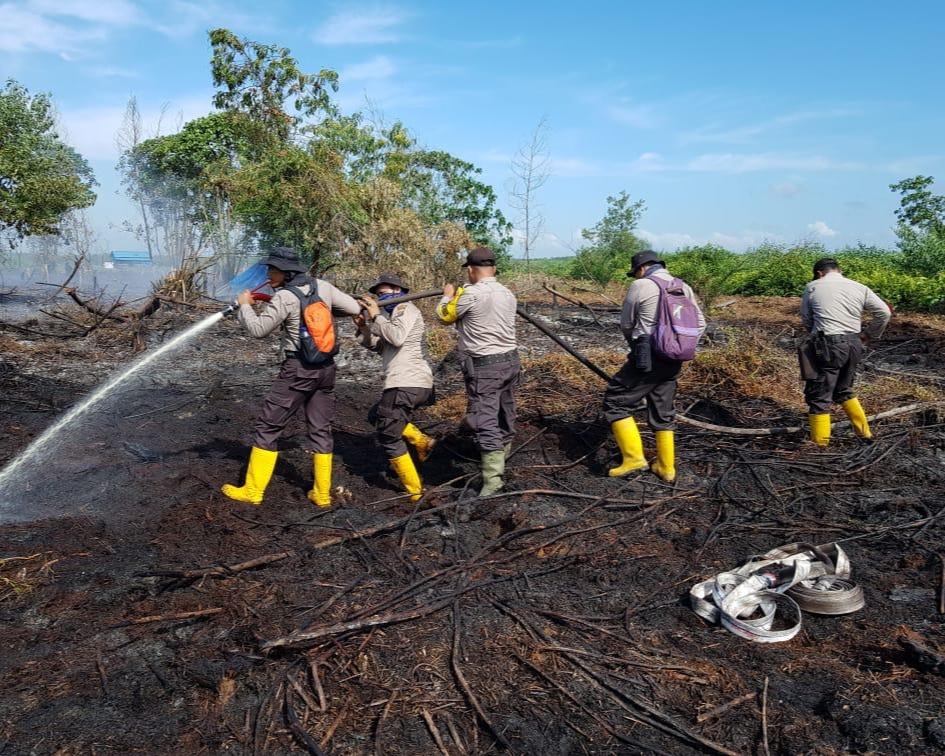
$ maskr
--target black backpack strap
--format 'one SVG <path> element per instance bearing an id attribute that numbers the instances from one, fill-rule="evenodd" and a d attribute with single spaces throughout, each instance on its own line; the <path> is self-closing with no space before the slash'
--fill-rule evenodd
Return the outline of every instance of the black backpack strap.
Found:
<path id="1" fill-rule="evenodd" d="M 284 288 L 294 294 L 300 301 L 300 305 L 305 305 L 306 303 L 319 302 L 323 301 L 318 292 L 317 280 L 310 278 L 308 280 L 302 281 L 302 285 L 308 285 L 310 289 L 309 294 L 304 294 L 298 286 L 290 285 L 283 286 Z"/>

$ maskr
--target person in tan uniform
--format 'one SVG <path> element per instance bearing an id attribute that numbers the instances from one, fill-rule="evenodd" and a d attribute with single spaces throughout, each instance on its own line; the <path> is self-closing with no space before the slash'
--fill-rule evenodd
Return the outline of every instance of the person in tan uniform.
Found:
<path id="1" fill-rule="evenodd" d="M 265 398 L 262 411 L 256 423 L 245 481 L 242 486 L 227 484 L 220 489 L 224 495 L 236 501 L 259 505 L 272 476 L 278 455 L 277 443 L 287 423 L 299 408 L 304 408 L 309 445 L 313 455 L 314 485 L 307 497 L 319 507 L 330 507 L 333 442 L 331 423 L 334 411 L 334 389 L 336 368 L 332 358 L 315 366 L 306 364 L 300 357 L 302 319 L 301 296 L 309 295 L 315 286 L 318 295 L 333 312 L 356 316 L 361 312 L 357 301 L 328 282 L 310 277 L 292 248 L 278 247 L 262 262 L 267 265 L 270 284 L 276 293 L 259 315 L 253 310 L 251 292 L 245 291 L 238 296 L 238 319 L 249 335 L 261 339 L 281 327 L 281 344 L 284 358 L 279 374 Z"/>
<path id="2" fill-rule="evenodd" d="M 407 294 L 409 290 L 399 277 L 390 273 L 383 273 L 369 290 L 377 299 L 362 299 L 366 314 L 355 319 L 364 347 L 381 354 L 385 381 L 380 400 L 373 406 L 368 416 L 377 431 L 379 441 L 404 488 L 414 502 L 420 499 L 422 488 L 421 480 L 407 446 L 408 442 L 415 448 L 418 461 L 423 463 L 433 450 L 435 439 L 421 432 L 410 420 L 410 415 L 416 408 L 431 404 L 435 400 L 433 373 L 422 352 L 425 325 L 421 311 L 411 302 L 384 306 L 385 300 Z"/>
<path id="3" fill-rule="evenodd" d="M 515 435 L 516 406 L 515 391 L 519 383 L 521 367 L 518 354 L 515 329 L 517 301 L 513 293 L 496 280 L 496 264 L 494 252 L 486 247 L 479 247 L 469 251 L 464 266 L 470 286 L 457 288 L 450 284 L 445 285 L 437 314 L 442 323 L 456 323 L 468 401 L 465 420 L 475 435 L 481 453 L 482 487 L 479 496 L 484 497 L 498 492 L 503 486 L 505 462 Z"/>
<path id="4" fill-rule="evenodd" d="M 868 287 L 844 276 L 837 261 L 831 258 L 822 258 L 813 265 L 813 281 L 806 285 L 800 308 L 801 318 L 810 335 L 800 346 L 801 375 L 805 380 L 805 398 L 809 407 L 810 438 L 818 446 L 828 446 L 831 434 L 831 411 L 833 403 L 840 403 L 860 438 L 871 439 L 872 435 L 866 415 L 853 389 L 856 370 L 862 359 L 865 343 L 881 337 L 891 318 L 890 307 Z M 862 331 L 862 317 L 865 311 L 872 317 L 868 330 Z"/>
<path id="5" fill-rule="evenodd" d="M 662 290 L 658 280 L 665 286 L 676 280 L 666 269 L 666 265 L 653 250 L 644 250 L 634 255 L 627 276 L 634 279 L 627 292 L 622 308 L 620 326 L 630 348 L 627 361 L 608 383 L 603 400 L 603 412 L 621 453 L 621 463 L 607 472 L 610 477 L 620 477 L 648 468 L 665 482 L 674 482 L 676 477 L 674 436 L 677 381 L 683 366 L 683 362 L 662 358 L 652 353 L 651 338 L 658 324 L 658 313 Z M 645 400 L 649 426 L 654 431 L 658 457 L 650 465 L 644 456 L 642 439 L 633 414 Z M 698 327 L 700 336 L 706 327 L 706 321 L 692 289 L 682 282 L 682 293 L 698 310 Z"/>

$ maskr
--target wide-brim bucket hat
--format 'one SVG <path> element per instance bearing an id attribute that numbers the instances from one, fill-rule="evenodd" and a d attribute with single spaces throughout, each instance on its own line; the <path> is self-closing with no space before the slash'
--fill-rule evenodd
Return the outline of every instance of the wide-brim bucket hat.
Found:
<path id="1" fill-rule="evenodd" d="M 381 273 L 378 277 L 375 283 L 367 290 L 372 294 L 376 294 L 376 290 L 382 285 L 389 285 L 399 288 L 403 294 L 407 294 L 410 290 L 397 275 L 392 273 Z"/>
<path id="2" fill-rule="evenodd" d="M 287 247 L 275 247 L 262 262 L 264 265 L 271 266 L 283 272 L 289 272 L 304 273 L 309 269 L 300 260 L 298 254 L 294 249 Z"/>

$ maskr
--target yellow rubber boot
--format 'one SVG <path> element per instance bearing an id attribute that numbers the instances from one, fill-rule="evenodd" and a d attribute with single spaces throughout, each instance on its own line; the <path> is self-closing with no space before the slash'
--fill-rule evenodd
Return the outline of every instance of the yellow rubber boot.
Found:
<path id="1" fill-rule="evenodd" d="M 819 446 L 824 447 L 828 446 L 831 434 L 831 418 L 829 413 L 823 414 L 809 414 L 810 436 L 812 442 Z"/>
<path id="2" fill-rule="evenodd" d="M 313 489 L 308 494 L 308 498 L 317 506 L 321 508 L 331 507 L 331 493 L 332 467 L 333 453 L 313 453 L 314 483 Z"/>
<path id="3" fill-rule="evenodd" d="M 609 477 L 620 477 L 635 471 L 643 469 L 648 466 L 643 454 L 642 440 L 633 416 L 611 423 L 611 429 L 622 456 L 622 461 L 619 466 L 608 471 Z"/>
<path id="4" fill-rule="evenodd" d="M 221 491 L 224 495 L 233 500 L 256 505 L 261 504 L 266 489 L 271 479 L 279 452 L 252 447 L 251 451 L 244 486 L 238 487 L 227 483 L 221 487 Z"/>
<path id="5" fill-rule="evenodd" d="M 674 482 L 676 478 L 674 444 L 674 431 L 670 430 L 660 430 L 655 432 L 657 452 L 657 458 L 649 469 L 665 482 L 670 483 Z"/>
<path id="6" fill-rule="evenodd" d="M 408 453 L 391 459 L 390 462 L 406 492 L 411 495 L 410 498 L 411 502 L 416 502 L 421 498 L 422 486 L 420 478 L 410 454 Z"/>
<path id="7" fill-rule="evenodd" d="M 846 413 L 858 436 L 865 439 L 872 439 L 873 436 L 865 413 L 858 398 L 852 398 L 842 403 L 842 407 Z"/>
<path id="8" fill-rule="evenodd" d="M 418 461 L 422 463 L 430 456 L 436 443 L 436 439 L 425 434 L 421 431 L 412 423 L 408 423 L 405 427 L 402 435 L 405 440 L 415 448 L 417 455 Z"/>

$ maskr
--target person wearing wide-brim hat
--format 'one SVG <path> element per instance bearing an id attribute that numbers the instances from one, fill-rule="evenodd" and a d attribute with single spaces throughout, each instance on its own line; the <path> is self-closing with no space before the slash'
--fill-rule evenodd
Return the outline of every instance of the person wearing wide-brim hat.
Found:
<path id="1" fill-rule="evenodd" d="M 256 505 L 260 504 L 272 476 L 278 455 L 278 441 L 287 423 L 300 408 L 304 408 L 307 430 L 307 441 L 313 456 L 314 484 L 307 497 L 320 508 L 330 506 L 333 447 L 331 424 L 334 408 L 335 365 L 332 351 L 320 356 L 317 363 L 303 359 L 302 338 L 308 336 L 301 330 L 307 327 L 302 317 L 302 302 L 310 300 L 313 291 L 331 312 L 356 316 L 361 311 L 357 301 L 326 281 L 310 277 L 294 249 L 277 246 L 262 262 L 267 266 L 269 282 L 276 293 L 258 315 L 253 308 L 251 291 L 244 291 L 237 297 L 239 322 L 251 336 L 261 339 L 281 327 L 281 344 L 284 357 L 280 372 L 267 394 L 253 433 L 253 442 L 244 484 L 240 486 L 225 484 L 221 490 L 230 499 Z M 330 339 L 334 342 L 334 332 L 332 323 Z"/>
<path id="2" fill-rule="evenodd" d="M 365 309 L 365 314 L 355 319 L 364 347 L 381 354 L 384 377 L 383 391 L 379 400 L 371 409 L 368 416 L 376 430 L 378 439 L 402 485 L 413 501 L 418 501 L 422 493 L 422 483 L 416 467 L 407 447 L 408 442 L 414 448 L 419 462 L 424 462 L 433 450 L 435 439 L 425 434 L 409 420 L 416 408 L 430 404 L 435 400 L 433 373 L 423 354 L 424 319 L 420 310 L 411 302 L 385 305 L 385 301 L 407 294 L 409 290 L 400 277 L 392 273 L 382 273 L 368 291 L 377 299 L 366 297 L 360 300 Z"/>
<path id="3" fill-rule="evenodd" d="M 705 320 L 691 288 L 668 272 L 664 261 L 652 250 L 644 250 L 633 255 L 627 276 L 634 279 L 628 290 L 622 308 L 620 326 L 631 348 L 626 364 L 610 379 L 603 398 L 603 414 L 609 423 L 622 457 L 620 465 L 607 471 L 611 477 L 620 477 L 648 468 L 666 482 L 674 482 L 676 477 L 674 445 L 675 396 L 678 378 L 684 362 L 665 358 L 653 353 L 652 340 L 658 322 L 661 298 L 668 286 L 685 298 L 695 309 L 699 335 L 705 328 Z M 651 465 L 644 456 L 641 435 L 632 414 L 645 401 L 648 413 L 648 423 L 656 438 L 657 456 Z"/>
<path id="4" fill-rule="evenodd" d="M 493 251 L 486 247 L 478 247 L 468 252 L 464 267 L 470 285 L 457 289 L 451 284 L 445 284 L 437 314 L 442 323 L 456 323 L 459 336 L 458 350 L 463 356 L 463 370 L 468 401 L 465 422 L 474 433 L 481 455 L 482 486 L 479 496 L 484 497 L 497 493 L 504 485 L 505 464 L 515 435 L 516 411 L 515 392 L 519 383 L 521 369 L 516 340 L 516 296 L 496 280 L 496 259 Z"/>

